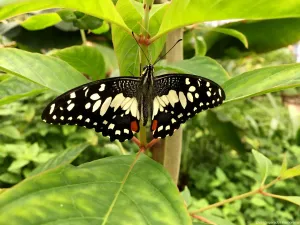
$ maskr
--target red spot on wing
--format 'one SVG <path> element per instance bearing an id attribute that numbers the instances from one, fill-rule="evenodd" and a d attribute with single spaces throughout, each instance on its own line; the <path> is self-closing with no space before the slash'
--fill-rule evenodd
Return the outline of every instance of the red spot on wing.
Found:
<path id="1" fill-rule="evenodd" d="M 158 121 L 157 120 L 153 120 L 151 128 L 152 131 L 156 130 L 157 128 Z"/>
<path id="2" fill-rule="evenodd" d="M 135 132 L 137 132 L 139 127 L 138 128 L 138 124 L 137 121 L 132 121 L 131 124 L 131 130 Z"/>

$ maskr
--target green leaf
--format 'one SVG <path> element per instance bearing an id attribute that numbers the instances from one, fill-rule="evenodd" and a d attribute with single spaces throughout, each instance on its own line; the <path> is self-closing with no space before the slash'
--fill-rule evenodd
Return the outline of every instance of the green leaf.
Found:
<path id="1" fill-rule="evenodd" d="M 103 224 L 119 224 L 121 219 L 124 224 L 134 223 L 142 225 L 146 224 L 165 225 L 191 225 L 191 220 L 183 201 L 176 187 L 165 169 L 159 164 L 142 154 L 137 161 L 135 155 L 127 156 L 110 157 L 95 161 L 76 167 L 69 165 L 57 168 L 29 178 L 18 185 L 2 193 L 0 197 L 0 224 L 6 224 L 9 220 L 11 225 L 18 224 L 26 225 L 29 224 L 34 225 L 47 224 L 70 224 L 74 225 Z"/>
<path id="2" fill-rule="evenodd" d="M 207 46 L 205 40 L 204 41 L 203 37 L 199 36 L 195 36 L 195 55 L 198 56 L 205 56 L 207 51 Z"/>
<path id="3" fill-rule="evenodd" d="M 8 169 L 9 172 L 16 172 L 20 170 L 21 168 L 30 163 L 30 161 L 29 160 L 20 158 L 21 159 L 16 159 L 16 160 L 12 162 Z"/>
<path id="4" fill-rule="evenodd" d="M 60 10 L 56 12 L 60 17 L 63 21 L 68 22 L 72 22 L 77 19 L 77 18 L 73 10 L 65 9 L 61 9 L 63 10 Z"/>
<path id="5" fill-rule="evenodd" d="M 300 197 L 298 196 L 287 196 L 273 195 L 272 193 L 272 197 L 278 198 L 284 200 L 288 201 L 297 205 L 300 206 Z"/>
<path id="6" fill-rule="evenodd" d="M 134 39 L 131 34 L 128 34 L 127 32 L 120 30 L 118 26 L 112 25 L 112 36 L 114 45 L 114 49 L 118 59 L 120 72 L 121 76 L 129 75 L 131 73 L 137 76 L 140 72 L 139 51 L 139 47 Z M 135 1 L 127 0 L 121 0 L 123 1 L 118 1 L 116 6 L 124 20 L 130 29 L 136 33 L 136 34 L 140 34 L 144 28 L 141 28 L 141 23 L 142 19 L 141 15 L 144 13 L 143 4 Z M 153 5 L 153 6 L 150 12 L 149 25 L 149 35 L 152 36 L 158 31 L 160 23 L 165 11 L 167 8 L 167 4 L 161 4 L 157 5 Z M 148 49 L 148 53 L 149 54 L 145 53 L 150 60 L 153 61 L 157 58 L 161 51 L 164 45 L 165 37 L 163 37 L 150 45 Z"/>
<path id="7" fill-rule="evenodd" d="M 156 66 L 156 70 L 161 70 L 161 69 L 174 71 L 178 73 L 193 74 L 201 76 L 212 80 L 216 82 L 221 85 L 227 80 L 229 79 L 229 75 L 227 73 L 220 64 L 219 64 L 214 60 L 208 57 L 196 56 L 191 59 L 179 61 L 180 62 L 173 63 L 166 65 L 160 65 Z"/>
<path id="8" fill-rule="evenodd" d="M 283 159 L 281 168 L 280 173 L 280 175 L 278 176 L 282 177 L 283 175 L 287 170 L 287 159 L 286 154 L 284 154 L 284 158 Z"/>
<path id="9" fill-rule="evenodd" d="M 75 87 L 88 82 L 86 78 L 67 63 L 61 60 L 54 57 L 47 56 L 35 53 L 31 53 L 24 51 L 16 49 L 0 49 L 0 70 L 25 78 L 41 85 L 57 92 L 62 93 Z"/>
<path id="10" fill-rule="evenodd" d="M 0 83 L 0 106 L 6 104 L 16 101 L 22 98 L 32 96 L 40 93 L 44 91 L 46 89 L 42 87 L 31 82 L 29 82 L 23 79 L 13 76 L 11 76 Z"/>
<path id="11" fill-rule="evenodd" d="M 282 173 L 281 177 L 282 179 L 286 179 L 291 178 L 296 176 L 300 176 L 300 165 L 296 166 L 292 168 L 288 169 Z"/>
<path id="12" fill-rule="evenodd" d="M 36 168 L 30 173 L 30 176 L 33 176 L 45 171 L 61 166 L 69 164 L 75 159 L 77 158 L 79 154 L 80 154 L 85 150 L 88 145 L 86 144 L 82 144 L 75 147 L 72 147 L 58 154 L 54 157 L 49 160 L 45 163 L 40 165 Z"/>
<path id="13" fill-rule="evenodd" d="M 12 173 L 6 172 L 8 173 L 4 173 L 0 175 L 0 181 L 10 184 L 15 184 L 21 181 L 21 177 L 13 173 Z"/>
<path id="14" fill-rule="evenodd" d="M 73 21 L 73 25 L 79 28 L 79 29 L 83 29 L 87 30 L 90 29 L 94 29 L 98 28 L 103 24 L 103 20 L 99 19 L 99 18 L 88 15 L 85 15 L 80 18 L 77 18 L 79 19 Z"/>
<path id="15" fill-rule="evenodd" d="M 171 3 L 163 18 L 159 31 L 153 39 L 155 39 L 168 32 L 177 28 L 187 25 L 206 21 L 210 21 L 232 19 L 265 19 L 270 18 L 293 17 L 300 16 L 300 1 L 287 0 L 283 6 L 281 0 L 273 0 L 271 5 L 269 1 L 261 0 L 257 0 L 254 5 L 252 0 L 245 0 L 241 1 L 233 0 L 213 0 L 209 1 L 205 0 L 189 0 L 191 1 L 174 0 Z"/>
<path id="16" fill-rule="evenodd" d="M 100 34 L 108 32 L 110 28 L 109 24 L 107 22 L 103 21 L 102 27 L 101 25 L 99 28 L 92 30 L 91 31 L 92 33 L 100 35 L 98 34 Z"/>
<path id="17" fill-rule="evenodd" d="M 183 191 L 181 192 L 181 196 L 182 196 L 187 206 L 191 205 L 192 200 L 191 195 L 191 194 L 188 187 L 186 186 L 185 186 Z"/>
<path id="18" fill-rule="evenodd" d="M 218 225 L 234 225 L 234 224 L 227 220 L 218 216 L 216 216 L 208 214 L 203 214 L 205 215 L 200 215 L 202 216 L 206 219 L 212 222 L 213 222 Z"/>
<path id="19" fill-rule="evenodd" d="M 294 87 L 300 86 L 300 64 L 291 64 L 289 65 L 284 65 L 269 67 L 258 69 L 241 74 L 225 82 L 223 86 L 226 94 L 226 102 L 229 102 L 239 100 L 253 96 L 260 95 L 267 93 L 281 90 L 289 88 Z"/>
<path id="20" fill-rule="evenodd" d="M 225 27 L 218 27 L 214 28 L 210 28 L 211 30 L 211 32 L 210 32 L 205 35 L 205 39 L 209 44 L 208 43 L 208 48 L 212 47 L 210 46 L 212 41 L 212 40 L 209 39 L 217 39 L 218 35 L 218 33 L 215 37 L 214 34 L 216 32 L 228 35 L 233 37 L 237 39 L 242 42 L 245 48 L 248 48 L 248 44 L 247 37 L 241 32 L 231 28 L 232 29 Z"/>
<path id="21" fill-rule="evenodd" d="M 239 131 L 238 127 L 236 127 L 232 121 L 223 121 L 219 118 L 218 117 L 216 113 L 212 111 L 208 111 L 207 114 L 206 119 L 208 123 L 208 129 L 212 131 L 218 138 L 221 141 L 226 144 L 230 146 L 234 149 L 240 152 L 241 152 L 245 151 L 245 147 L 241 140 L 241 138 L 238 133 L 239 133 Z"/>
<path id="22" fill-rule="evenodd" d="M 10 4 L 5 6 L 0 9 L 0 21 L 14 16 L 33 11 L 46 9 L 53 8 L 69 8 L 75 10 L 77 10 L 90 15 L 103 19 L 116 24 L 120 26 L 124 29 L 129 33 L 131 33 L 131 31 L 126 25 L 120 15 L 117 11 L 111 0 L 101 0 L 101 3 L 97 0 L 82 1 L 80 0 L 38 0 L 40 1 L 32 0 L 20 0 L 15 3 Z"/>
<path id="23" fill-rule="evenodd" d="M 87 46 L 74 46 L 60 50 L 55 51 L 52 55 L 58 57 L 72 66 L 77 70 L 84 74 L 90 75 L 89 76 L 93 79 L 91 80 L 96 80 L 103 79 L 105 76 L 105 65 L 104 59 L 101 53 L 96 48 Z"/>
<path id="24" fill-rule="evenodd" d="M 15 139 L 21 139 L 21 135 L 19 130 L 16 127 L 12 126 L 4 126 L 4 127 L 2 126 L 0 130 L 0 135 L 2 135 Z"/>
<path id="25" fill-rule="evenodd" d="M 249 44 L 249 48 L 245 49 L 238 41 L 229 36 L 221 35 L 210 32 L 205 35 L 205 39 L 209 44 L 209 48 L 208 55 L 214 58 L 218 57 L 219 58 L 225 55 L 228 49 L 236 48 L 241 52 L 251 52 L 262 53 L 278 49 L 295 43 L 300 40 L 300 33 L 299 26 L 300 18 L 282 18 L 278 19 L 265 20 L 251 21 L 242 21 L 225 24 L 219 28 L 227 28 L 233 29 L 244 34 L 247 39 Z"/>
<path id="26" fill-rule="evenodd" d="M 93 47 L 94 47 L 99 50 L 102 54 L 104 58 L 105 64 L 105 71 L 106 73 L 110 73 L 114 70 L 118 68 L 118 64 L 116 56 L 114 50 L 110 48 L 102 45 L 94 44 L 93 43 Z"/>
<path id="27" fill-rule="evenodd" d="M 54 25 L 60 22 L 61 20 L 60 16 L 56 13 L 48 13 L 46 14 L 41 14 L 32 16 L 27 19 L 23 22 L 21 24 L 25 29 L 30 30 L 38 30 L 46 28 Z"/>
<path id="28" fill-rule="evenodd" d="M 272 163 L 269 159 L 259 152 L 255 150 L 252 150 L 252 153 L 257 163 L 258 171 L 260 173 L 261 179 L 261 185 L 263 185 L 264 184 L 267 177 L 271 168 L 272 164 Z"/>

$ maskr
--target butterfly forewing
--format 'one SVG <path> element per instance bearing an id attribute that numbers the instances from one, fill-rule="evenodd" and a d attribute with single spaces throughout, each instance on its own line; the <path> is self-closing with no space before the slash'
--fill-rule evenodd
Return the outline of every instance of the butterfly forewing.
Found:
<path id="1" fill-rule="evenodd" d="M 94 128 L 97 132 L 101 132 L 105 136 L 109 136 L 112 141 L 116 139 L 122 141 L 133 138 L 133 133 L 139 131 L 139 126 L 140 114 L 136 97 L 137 95 L 137 88 L 139 83 L 139 79 L 134 77 L 126 77 L 122 78 L 113 78 L 92 82 L 81 86 L 71 90 L 54 99 L 45 109 L 42 115 L 42 119 L 47 123 L 60 124 L 64 125 L 65 124 L 83 126 L 87 128 Z"/>
<path id="2" fill-rule="evenodd" d="M 214 82 L 208 79 L 196 75 L 180 74 L 168 74 L 160 76 L 154 78 L 154 92 L 156 95 L 153 102 L 153 108 L 151 129 L 155 138 L 163 138 L 174 133 L 174 130 L 178 129 L 180 125 L 197 113 L 210 108 L 213 108 L 221 104 L 225 99 L 225 94 L 222 88 Z"/>

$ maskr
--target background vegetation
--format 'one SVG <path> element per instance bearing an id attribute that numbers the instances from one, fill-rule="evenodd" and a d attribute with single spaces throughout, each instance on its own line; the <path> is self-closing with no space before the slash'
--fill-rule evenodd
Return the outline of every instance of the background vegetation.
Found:
<path id="1" fill-rule="evenodd" d="M 300 124 L 298 106 L 299 91 L 296 87 L 283 91 L 249 98 L 239 101 L 231 101 L 216 109 L 201 113 L 183 126 L 183 148 L 179 181 L 178 186 L 190 212 L 208 205 L 259 188 L 261 178 L 256 168 L 256 161 L 251 150 L 256 149 L 272 161 L 273 165 L 268 167 L 267 183 L 280 175 L 282 161 L 286 158 L 290 167 L 298 165 L 300 160 Z M 26 179 L 54 165 L 66 165 L 72 162 L 73 166 L 78 166 L 102 158 L 136 153 L 139 148 L 130 141 L 124 143 L 112 142 L 92 130 L 71 126 L 56 126 L 43 123 L 40 118 L 42 110 L 57 94 L 41 85 L 15 75 L 18 71 L 4 68 L 4 61 L 0 51 L 0 65 L 3 71 L 0 75 L 0 185 L 2 192 Z M 92 80 L 132 73 L 137 74 L 136 68 L 131 68 L 126 61 L 119 60 L 125 55 L 119 44 L 122 38 L 111 33 L 111 24 L 98 18 L 69 10 L 47 10 L 22 15 L 3 21 L 0 26 L 2 53 L 9 62 L 17 52 L 5 52 L 6 48 L 14 48 L 39 53 L 56 58 L 70 65 L 69 71 L 76 69 L 78 73 L 84 74 L 86 78 Z M 216 59 L 233 78 L 245 72 L 264 67 L 296 63 L 296 58 L 293 45 L 299 40 L 298 18 L 286 18 L 280 19 L 233 22 L 215 28 L 203 23 L 185 27 L 184 34 L 184 58 L 197 60 L 206 55 Z M 203 216 L 216 224 L 266 224 L 273 221 L 300 221 L 300 198 L 293 198 L 293 203 L 261 195 L 252 196 L 205 212 Z M 293 179 L 276 183 L 271 192 L 283 196 L 300 196 L 299 165 Z M 157 67 L 162 70 L 187 70 L 186 65 L 169 66 L 162 62 Z M 287 87 L 299 86 L 296 76 L 291 84 L 289 78 L 281 84 Z M 157 56 L 163 41 L 148 51 Z M 202 74 L 205 68 L 196 67 L 188 69 Z M 5 200 L 0 201 L 0 216 L 5 207 Z M 32 61 L 25 61 L 26 67 L 30 68 Z M 31 55 L 24 54 L 19 56 L 30 59 Z M 58 73 L 54 83 L 61 78 Z M 233 94 L 231 99 L 239 99 Z M 61 87 L 57 83 L 57 91 Z M 279 85 L 273 87 L 277 90 Z M 137 189 L 143 188 L 136 185 Z M 99 173 L 99 169 L 94 172 Z"/>

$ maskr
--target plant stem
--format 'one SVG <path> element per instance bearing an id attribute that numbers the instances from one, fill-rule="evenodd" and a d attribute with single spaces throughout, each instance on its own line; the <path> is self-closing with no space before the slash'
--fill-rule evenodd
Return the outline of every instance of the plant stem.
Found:
<path id="1" fill-rule="evenodd" d="M 252 195 L 260 193 L 267 196 L 274 196 L 275 195 L 268 193 L 262 191 L 277 183 L 280 179 L 279 177 L 275 179 L 268 184 L 260 187 L 260 188 L 243 194 L 227 199 L 224 200 L 207 206 L 194 211 L 190 212 L 191 215 L 198 213 L 214 208 L 218 207 L 231 202 L 252 196 Z"/>
<path id="2" fill-rule="evenodd" d="M 82 44 L 85 45 L 87 44 L 87 39 L 86 38 L 85 31 L 82 29 L 80 29 L 81 38 L 82 40 Z"/>
<path id="3" fill-rule="evenodd" d="M 148 38 L 149 20 L 150 15 L 150 11 L 152 7 L 153 3 L 153 0 L 145 0 L 143 1 L 144 11 L 144 17 L 142 22 L 141 31 L 140 29 L 141 34 L 141 38 L 146 39 L 144 38 Z M 141 67 L 142 68 L 149 63 L 147 59 L 148 51 L 148 46 L 144 44 L 142 44 L 140 49 L 139 50 L 140 59 Z M 140 126 L 140 141 L 142 146 L 145 146 L 147 143 L 146 129 L 141 123 Z M 145 53 L 146 55 L 143 54 Z M 140 73 L 142 72 L 141 70 Z"/>

